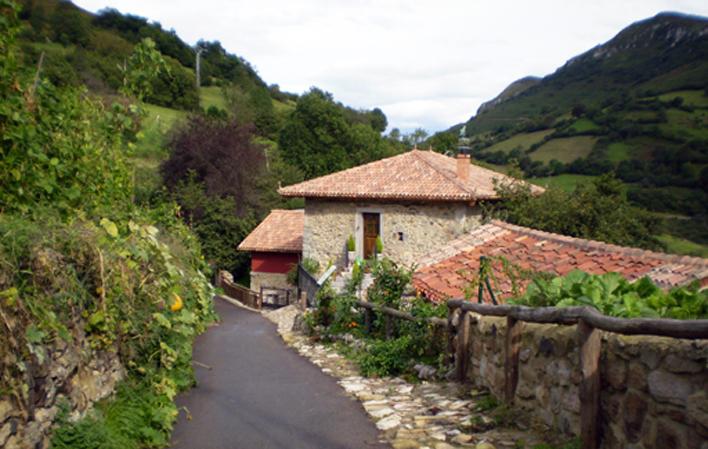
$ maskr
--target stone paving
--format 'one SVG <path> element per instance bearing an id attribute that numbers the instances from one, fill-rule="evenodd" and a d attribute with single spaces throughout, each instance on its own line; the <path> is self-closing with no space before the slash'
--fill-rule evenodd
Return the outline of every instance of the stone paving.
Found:
<path id="1" fill-rule="evenodd" d="M 381 431 L 382 438 L 390 443 L 394 449 L 449 449 L 460 448 L 495 449 L 531 447 L 545 441 L 530 430 L 497 427 L 493 417 L 478 410 L 480 398 L 487 396 L 482 393 L 471 391 L 469 387 L 457 383 L 433 382 L 409 383 L 400 378 L 367 378 L 360 376 L 355 365 L 336 352 L 333 348 L 314 341 L 300 333 L 292 330 L 293 321 L 299 311 L 294 305 L 265 313 L 265 316 L 277 324 L 279 332 L 285 342 L 322 369 L 323 372 L 339 379 L 339 383 L 348 394 L 358 399 L 370 417 Z"/>

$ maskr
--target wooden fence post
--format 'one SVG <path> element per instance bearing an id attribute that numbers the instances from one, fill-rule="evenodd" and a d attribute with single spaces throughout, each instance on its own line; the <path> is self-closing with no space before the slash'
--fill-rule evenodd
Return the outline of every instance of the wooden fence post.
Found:
<path id="1" fill-rule="evenodd" d="M 519 354 L 523 322 L 519 321 L 511 316 L 507 316 L 507 329 L 505 345 L 505 401 L 509 404 L 513 401 L 518 382 L 519 370 Z"/>
<path id="2" fill-rule="evenodd" d="M 469 356 L 469 312 L 461 308 L 458 322 L 457 333 L 457 348 L 455 360 L 456 374 L 458 381 L 462 382 L 466 381 L 467 373 L 467 368 Z"/>
<path id="3" fill-rule="evenodd" d="M 364 314 L 365 330 L 367 334 L 371 334 L 372 333 L 373 323 L 372 310 L 369 308 L 364 308 Z"/>
<path id="4" fill-rule="evenodd" d="M 454 339 L 456 331 L 455 327 L 453 323 L 456 309 L 448 306 L 447 329 L 447 347 L 446 364 L 449 365 L 453 362 L 455 353 Z"/>
<path id="5" fill-rule="evenodd" d="M 582 379 L 579 388 L 579 395 L 581 410 L 580 435 L 583 449 L 597 449 L 599 445 L 598 431 L 600 388 L 600 382 L 599 363 L 601 351 L 601 336 L 599 331 L 581 319 L 577 324 L 577 331 Z"/>

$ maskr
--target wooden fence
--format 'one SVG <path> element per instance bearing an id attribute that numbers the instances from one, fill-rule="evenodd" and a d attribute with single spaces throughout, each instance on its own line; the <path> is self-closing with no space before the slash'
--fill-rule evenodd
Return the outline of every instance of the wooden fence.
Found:
<path id="1" fill-rule="evenodd" d="M 227 296 L 229 296 L 239 301 L 250 308 L 261 309 L 262 305 L 262 296 L 246 287 L 240 285 L 230 281 L 221 274 L 217 276 L 217 286 L 222 288 Z"/>
<path id="2" fill-rule="evenodd" d="M 507 330 L 505 344 L 505 379 L 504 398 L 507 403 L 513 402 L 519 377 L 519 356 L 523 322 L 568 325 L 577 325 L 577 338 L 579 349 L 579 364 L 582 377 L 579 388 L 579 398 L 582 405 L 580 413 L 580 436 L 583 449 L 597 449 L 599 445 L 600 375 L 599 366 L 601 350 L 601 330 L 626 335 L 649 335 L 688 339 L 708 339 L 708 320 L 638 319 L 626 319 L 606 316 L 589 307 L 575 307 L 559 308 L 555 307 L 535 308 L 505 305 L 478 304 L 460 300 L 448 300 L 448 343 L 449 357 L 454 353 L 455 369 L 458 380 L 465 381 L 470 355 L 470 325 L 475 318 L 468 313 L 472 312 L 484 316 L 507 317 Z"/>
<path id="3" fill-rule="evenodd" d="M 648 335 L 687 339 L 708 339 L 708 320 L 645 319 L 641 318 L 627 319 L 606 316 L 591 307 L 572 307 L 562 308 L 554 307 L 536 308 L 506 305 L 477 304 L 461 300 L 448 300 L 448 319 L 430 317 L 424 319 L 432 325 L 442 327 L 447 330 L 447 360 L 454 363 L 456 378 L 465 383 L 470 355 L 470 326 L 479 320 L 469 312 L 484 316 L 507 317 L 507 331 L 505 343 L 505 370 L 504 401 L 510 403 L 514 400 L 519 377 L 519 355 L 524 322 L 564 325 L 576 325 L 579 350 L 579 364 L 582 377 L 579 388 L 579 398 L 582 405 L 580 413 L 580 436 L 583 449 L 595 449 L 599 448 L 600 378 L 601 330 L 626 335 Z M 384 314 L 386 339 L 392 337 L 392 319 L 415 321 L 420 319 L 404 312 L 364 301 L 357 301 L 356 305 L 364 310 L 365 331 L 371 334 L 374 313 Z"/>

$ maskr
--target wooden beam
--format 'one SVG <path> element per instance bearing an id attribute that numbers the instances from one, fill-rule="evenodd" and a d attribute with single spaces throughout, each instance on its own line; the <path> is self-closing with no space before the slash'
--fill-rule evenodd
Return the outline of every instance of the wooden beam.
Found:
<path id="1" fill-rule="evenodd" d="M 580 435 L 583 449 L 597 449 L 599 445 L 600 380 L 599 365 L 601 349 L 601 338 L 600 331 L 581 319 L 577 326 L 577 334 L 580 357 L 580 366 L 582 378 L 579 388 L 580 409 L 581 409 Z"/>
<path id="2" fill-rule="evenodd" d="M 691 339 L 708 339 L 708 320 L 679 320 L 675 319 L 621 318 L 607 316 L 590 307 L 545 307 L 535 308 L 521 306 L 478 304 L 460 300 L 452 300 L 447 303 L 452 307 L 459 307 L 463 310 L 470 311 L 483 315 L 496 316 L 510 316 L 520 321 L 539 323 L 547 323 L 571 325 L 583 320 L 594 327 L 605 331 L 628 335 L 651 335 Z"/>
<path id="3" fill-rule="evenodd" d="M 505 401 L 510 405 L 513 401 L 518 382 L 519 370 L 519 354 L 522 334 L 523 322 L 509 316 L 507 319 L 507 329 L 505 345 Z"/>

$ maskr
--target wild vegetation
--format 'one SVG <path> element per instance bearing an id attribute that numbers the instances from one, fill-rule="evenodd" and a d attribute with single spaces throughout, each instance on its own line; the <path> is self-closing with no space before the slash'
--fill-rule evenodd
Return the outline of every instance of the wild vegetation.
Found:
<path id="1" fill-rule="evenodd" d="M 342 335 L 349 334 L 360 340 L 362 344 L 352 347 L 341 347 L 351 359 L 355 361 L 364 375 L 371 376 L 400 375 L 411 375 L 415 363 L 425 363 L 441 368 L 445 340 L 439 331 L 423 319 L 430 317 L 442 317 L 446 315 L 445 305 L 435 305 L 424 299 L 407 295 L 412 272 L 387 259 L 371 263 L 374 282 L 368 290 L 368 301 L 378 305 L 392 308 L 409 313 L 419 319 L 418 321 L 403 321 L 393 320 L 389 326 L 389 338 L 384 338 L 387 333 L 383 314 L 375 312 L 370 333 L 365 332 L 365 324 L 362 309 L 356 308 L 355 303 L 358 299 L 359 289 L 354 280 L 344 294 L 337 295 L 327 286 L 318 293 L 316 310 L 306 313 L 305 320 L 312 332 L 317 333 L 318 337 L 332 342 Z"/>
<path id="2" fill-rule="evenodd" d="M 499 218 L 514 224 L 570 236 L 602 241 L 620 245 L 656 249 L 662 248 L 661 242 L 654 237 L 659 231 L 660 224 L 658 219 L 645 211 L 630 204 L 622 183 L 610 175 L 604 175 L 589 183 L 579 184 L 571 191 L 550 187 L 541 195 L 532 195 L 529 185 L 515 182 L 509 184 L 501 183 L 495 187 L 503 200 L 489 206 L 485 213 L 489 216 Z"/>
<path id="3" fill-rule="evenodd" d="M 524 294 L 517 298 L 511 299 L 509 303 L 537 307 L 549 307 L 588 306 L 596 308 L 605 315 L 630 318 L 639 317 L 657 317 L 680 319 L 708 319 L 708 292 L 700 290 L 697 284 L 685 287 L 674 288 L 667 292 L 660 289 L 647 277 L 631 283 L 617 273 L 609 273 L 602 275 L 592 275 L 578 271 L 573 271 L 565 276 L 548 279 L 537 277 L 530 283 Z"/>
<path id="4" fill-rule="evenodd" d="M 107 401 L 79 422 L 61 421 L 52 443 L 56 447 L 88 448 L 105 447 L 153 447 L 166 445 L 177 411 L 172 401 L 177 392 L 192 385 L 191 349 L 193 339 L 214 317 L 207 271 L 197 240 L 175 215 L 176 207 L 170 200 L 154 204 L 149 208 L 135 204 L 130 155 L 137 140 L 141 117 L 141 100 L 151 95 L 154 77 L 165 70 L 164 60 L 149 38 L 136 43 L 121 70 L 120 96 L 111 101 L 95 97 L 78 85 L 55 85 L 35 67 L 27 66 L 14 39 L 21 30 L 16 5 L 8 0 L 0 0 L 0 133 L 3 137 L 0 148 L 0 372 L 0 390 L 23 410 L 30 410 L 40 388 L 31 377 L 45 367 L 56 346 L 80 353 L 83 349 L 115 351 L 129 374 L 115 399 Z"/>

